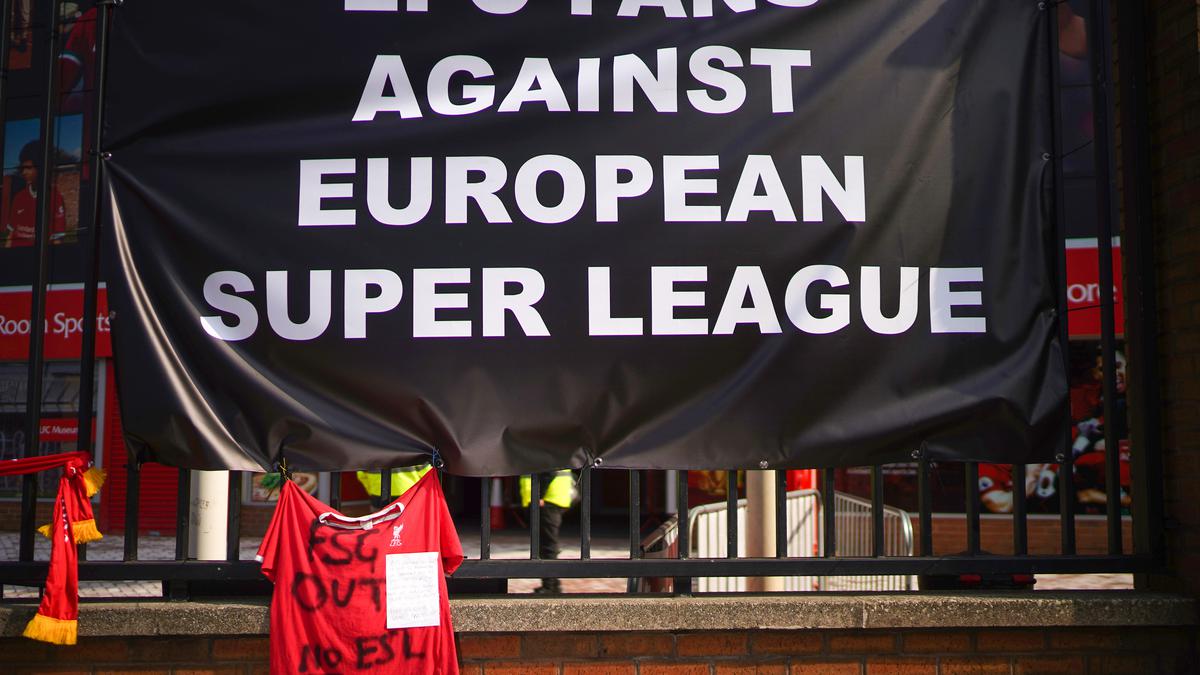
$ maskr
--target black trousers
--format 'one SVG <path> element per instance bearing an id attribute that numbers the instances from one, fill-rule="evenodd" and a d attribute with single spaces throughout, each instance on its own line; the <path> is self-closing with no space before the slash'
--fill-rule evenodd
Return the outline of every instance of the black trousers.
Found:
<path id="1" fill-rule="evenodd" d="M 557 559 L 561 551 L 559 538 L 563 517 L 567 510 L 554 504 L 542 503 L 540 510 L 539 539 L 539 554 L 542 559 Z M 544 578 L 541 583 L 544 588 L 558 591 L 561 587 L 560 580 L 556 578 Z"/>

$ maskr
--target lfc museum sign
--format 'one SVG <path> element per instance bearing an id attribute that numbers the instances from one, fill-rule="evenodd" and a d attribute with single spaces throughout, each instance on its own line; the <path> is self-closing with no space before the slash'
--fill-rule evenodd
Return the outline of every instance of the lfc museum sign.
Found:
<path id="1" fill-rule="evenodd" d="M 251 0 L 232 6 L 129 0 L 118 12 L 111 49 L 105 145 L 121 281 L 111 292 L 125 430 L 148 458 L 194 468 L 259 468 L 285 455 L 299 469 L 344 469 L 408 465 L 437 449 L 454 474 L 507 474 L 603 461 L 605 467 L 712 468 L 862 465 L 924 457 L 1022 462 L 1051 455 L 1061 442 L 1066 390 L 1054 302 L 1048 16 L 1027 0 L 976 2 L 853 0 L 321 0 L 291 5 Z"/>

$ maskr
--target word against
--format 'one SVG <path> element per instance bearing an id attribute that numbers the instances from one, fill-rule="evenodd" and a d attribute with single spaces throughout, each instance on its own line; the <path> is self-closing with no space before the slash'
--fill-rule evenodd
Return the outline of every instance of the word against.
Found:
<path id="1" fill-rule="evenodd" d="M 757 71 L 768 77 L 772 114 L 784 114 L 794 112 L 794 69 L 812 67 L 810 50 L 777 48 L 751 48 L 744 54 L 726 45 L 707 45 L 685 54 L 686 67 L 681 66 L 679 49 L 672 47 L 656 49 L 653 66 L 634 53 L 604 58 L 588 57 L 555 62 L 543 57 L 524 57 L 513 83 L 497 104 L 496 72 L 489 61 L 474 55 L 449 55 L 438 61 L 422 76 L 424 86 L 417 90 L 402 55 L 377 54 L 352 119 L 356 122 L 372 122 L 378 117 L 421 118 L 428 112 L 446 116 L 470 115 L 493 109 L 500 113 L 517 113 L 527 106 L 551 112 L 634 112 L 639 92 L 656 113 L 679 112 L 681 86 L 695 85 L 683 91 L 686 104 L 700 113 L 722 115 L 738 111 L 747 99 L 746 77 Z M 558 73 L 569 73 L 576 79 L 565 86 Z M 566 92 L 573 88 L 574 104 Z M 602 102 L 602 91 L 612 95 Z"/>
<path id="2" fill-rule="evenodd" d="M 610 267 L 587 268 L 587 323 L 589 336 L 682 335 L 729 335 L 742 325 L 763 334 L 782 333 L 778 301 L 792 327 L 806 334 L 831 334 L 848 328 L 858 317 L 869 331 L 889 336 L 906 332 L 914 327 L 922 298 L 927 298 L 930 333 L 985 333 L 987 317 L 962 315 L 979 312 L 983 304 L 980 288 L 984 280 L 984 268 L 903 267 L 889 273 L 889 282 L 899 289 L 899 304 L 894 314 L 885 313 L 882 303 L 884 276 L 880 267 L 863 266 L 854 285 L 846 271 L 834 265 L 810 265 L 797 271 L 782 290 L 771 291 L 759 266 L 736 267 L 714 321 L 699 315 L 710 311 L 707 266 L 656 266 L 649 269 L 650 318 L 613 314 Z M 537 306 L 548 290 L 542 273 L 530 268 L 481 268 L 478 288 L 474 288 L 474 270 L 467 268 L 411 269 L 411 334 L 413 338 L 505 338 L 510 315 L 528 338 L 552 335 Z M 278 337 L 299 342 L 323 337 L 333 324 L 333 270 L 308 271 L 308 313 L 304 321 L 294 321 L 289 313 L 289 271 L 266 271 L 264 301 L 269 328 Z M 242 341 L 255 335 L 260 325 L 260 308 L 252 299 L 257 288 L 249 276 L 239 271 L 220 271 L 209 275 L 204 284 L 204 300 L 221 314 L 200 317 L 203 328 L 213 338 L 225 341 Z M 367 339 L 367 316 L 391 313 L 404 301 L 406 284 L 396 271 L 385 269 L 345 270 L 342 275 L 341 336 L 345 339 Z M 469 302 L 474 292 L 481 298 L 477 314 Z M 694 316 L 679 317 L 678 309 Z"/>

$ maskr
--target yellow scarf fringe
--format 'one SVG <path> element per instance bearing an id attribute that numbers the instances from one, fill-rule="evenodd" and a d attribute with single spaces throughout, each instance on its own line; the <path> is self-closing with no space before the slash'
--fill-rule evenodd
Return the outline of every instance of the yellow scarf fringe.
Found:
<path id="1" fill-rule="evenodd" d="M 32 639 L 59 645 L 74 645 L 77 641 L 77 620 L 63 620 L 45 616 L 39 613 L 28 623 L 23 633 L 24 636 Z"/>
<path id="2" fill-rule="evenodd" d="M 100 540 L 103 536 L 98 530 L 94 520 L 89 519 L 85 521 L 80 521 L 72 524 L 72 530 L 75 542 L 78 544 L 85 544 Z M 38 532 L 48 539 L 50 538 L 51 524 L 47 524 L 38 528 Z"/>
<path id="3" fill-rule="evenodd" d="M 101 489 L 106 479 L 106 471 L 97 467 L 93 466 L 86 471 L 83 476 L 85 484 L 87 488 L 87 496 L 91 497 Z"/>

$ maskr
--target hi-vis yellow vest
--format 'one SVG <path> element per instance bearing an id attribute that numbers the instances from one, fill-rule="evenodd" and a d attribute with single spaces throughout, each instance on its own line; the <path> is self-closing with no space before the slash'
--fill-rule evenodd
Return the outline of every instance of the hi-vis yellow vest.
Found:
<path id="1" fill-rule="evenodd" d="M 548 485 L 542 485 L 542 500 L 547 503 L 569 509 L 573 502 L 575 484 L 573 474 L 570 469 L 558 471 Z M 519 487 L 522 507 L 528 507 L 531 501 L 531 480 L 529 475 L 520 476 Z"/>
<path id="2" fill-rule="evenodd" d="M 391 495 L 393 499 L 400 496 L 410 488 L 433 467 L 429 464 L 419 466 L 398 468 L 392 470 L 391 488 Z M 381 495 L 381 471 L 359 471 L 355 473 L 370 497 L 377 497 Z"/>

